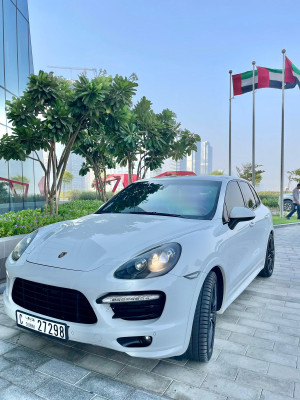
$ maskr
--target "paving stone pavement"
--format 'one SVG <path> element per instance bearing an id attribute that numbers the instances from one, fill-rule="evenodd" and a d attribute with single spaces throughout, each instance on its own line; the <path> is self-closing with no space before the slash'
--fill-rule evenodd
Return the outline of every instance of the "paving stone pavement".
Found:
<path id="1" fill-rule="evenodd" d="M 99 347 L 71 342 L 62 344 L 35 334 L 22 331 L 4 314 L 2 296 L 0 298 L 0 400 L 93 400 L 157 400 L 162 399 L 195 400 L 279 400 L 300 399 L 300 237 L 300 226 L 291 226 L 276 230 L 276 262 L 274 274 L 270 279 L 257 278 L 222 315 L 218 315 L 214 355 L 211 361 L 205 365 L 182 358 L 160 360 L 133 358 L 125 354 Z"/>

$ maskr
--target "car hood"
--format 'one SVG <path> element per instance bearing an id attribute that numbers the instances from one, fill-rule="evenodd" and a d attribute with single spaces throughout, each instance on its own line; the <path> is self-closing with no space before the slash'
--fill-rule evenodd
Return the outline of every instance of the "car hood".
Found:
<path id="1" fill-rule="evenodd" d="M 205 229 L 212 221 L 162 216 L 127 214 L 94 214 L 79 219 L 56 224 L 51 228 L 41 230 L 26 253 L 28 262 L 59 268 L 83 271 L 88 271 L 105 266 L 112 265 L 116 267 L 138 254 L 156 245 L 174 240 L 179 237 L 196 230 Z M 60 257 L 63 252 L 67 254 Z"/>

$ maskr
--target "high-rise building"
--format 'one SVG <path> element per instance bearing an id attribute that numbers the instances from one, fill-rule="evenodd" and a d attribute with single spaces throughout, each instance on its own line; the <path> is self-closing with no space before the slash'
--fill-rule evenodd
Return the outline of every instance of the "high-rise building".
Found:
<path id="1" fill-rule="evenodd" d="M 190 155 L 188 155 L 178 162 L 177 163 L 177 170 L 187 171 L 191 171 L 195 173 L 196 175 L 200 175 L 200 169 L 201 149 L 201 142 L 197 142 L 196 144 L 197 148 L 197 151 L 192 151 Z"/>
<path id="2" fill-rule="evenodd" d="M 209 175 L 212 171 L 212 148 L 207 140 L 203 142 L 196 142 L 197 151 L 192 151 L 190 155 L 188 155 L 177 162 L 170 158 L 166 159 L 163 164 L 161 168 L 151 172 L 151 176 L 155 176 L 164 172 L 169 171 L 190 171 L 194 172 L 197 176 L 202 175 Z"/>
<path id="3" fill-rule="evenodd" d="M 146 178 L 153 177 L 168 171 L 190 171 L 194 172 L 197 176 L 210 174 L 212 171 L 212 147 L 208 141 L 200 142 L 200 141 L 196 143 L 197 149 L 196 151 L 192 151 L 191 154 L 184 157 L 180 160 L 176 161 L 171 158 L 167 158 L 163 163 L 161 167 L 153 171 L 148 170 Z M 116 168 L 108 171 L 108 174 L 115 173 L 120 174 L 124 174 L 128 173 L 127 166 L 123 167 L 116 165 Z M 134 168 L 134 173 L 136 172 L 137 166 L 137 161 Z"/>
<path id="4" fill-rule="evenodd" d="M 200 143 L 200 175 L 207 175 L 211 173 L 212 171 L 212 147 L 209 143 L 208 141 L 204 141 Z"/>
<path id="5" fill-rule="evenodd" d="M 6 133 L 11 133 L 11 126 L 6 117 L 5 108 L 5 100 L 11 100 L 13 96 L 21 95 L 25 88 L 30 73 L 33 73 L 33 65 L 27 0 L 0 0 L 0 138 Z M 11 210 L 16 211 L 25 208 L 34 208 L 41 205 L 42 193 L 43 192 L 41 182 L 43 175 L 42 169 L 38 163 L 28 158 L 25 162 L 16 161 L 12 160 L 8 162 L 0 159 L 0 214 Z"/>
<path id="6" fill-rule="evenodd" d="M 73 175 L 73 179 L 71 183 L 67 185 L 63 185 L 63 190 L 92 190 L 92 185 L 93 181 L 91 179 L 91 173 L 89 172 L 84 176 L 80 176 L 79 173 L 80 170 L 84 161 L 85 161 L 84 158 L 79 155 L 77 155 L 73 153 L 71 153 L 69 157 L 66 169 L 68 171 Z"/>

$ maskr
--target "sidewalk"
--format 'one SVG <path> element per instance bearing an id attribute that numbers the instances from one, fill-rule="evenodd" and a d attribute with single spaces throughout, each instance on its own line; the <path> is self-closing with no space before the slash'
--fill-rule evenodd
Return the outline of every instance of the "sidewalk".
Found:
<path id="1" fill-rule="evenodd" d="M 124 354 L 104 348 L 70 342 L 64 345 L 37 335 L 21 331 L 14 324 L 3 312 L 2 296 L 0 296 L 0 400 L 36 400 L 40 399 L 59 400 L 155 400 L 168 398 L 182 400 L 279 400 L 300 399 L 300 348 L 299 344 L 300 326 L 300 226 L 289 226 L 276 230 L 276 264 L 273 276 L 269 279 L 257 278 L 249 287 L 226 311 L 224 315 L 218 316 L 214 354 L 212 359 L 207 365 L 182 359 L 153 360 L 132 358 Z"/>

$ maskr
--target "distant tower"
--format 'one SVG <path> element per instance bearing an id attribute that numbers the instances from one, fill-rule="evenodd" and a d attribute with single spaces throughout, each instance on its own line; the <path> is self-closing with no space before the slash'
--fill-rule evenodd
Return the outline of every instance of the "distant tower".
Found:
<path id="1" fill-rule="evenodd" d="M 80 176 L 79 173 L 79 169 L 80 171 L 82 165 L 85 160 L 80 156 L 73 153 L 71 153 L 67 164 L 66 170 L 73 174 L 73 179 L 71 183 L 72 184 L 67 185 L 66 190 L 92 190 L 92 184 L 91 175 L 89 171 L 85 176 Z"/>
<path id="2" fill-rule="evenodd" d="M 200 167 L 200 174 L 203 175 L 209 175 L 212 171 L 212 147 L 207 140 L 203 142 L 201 142 L 201 146 Z"/>

